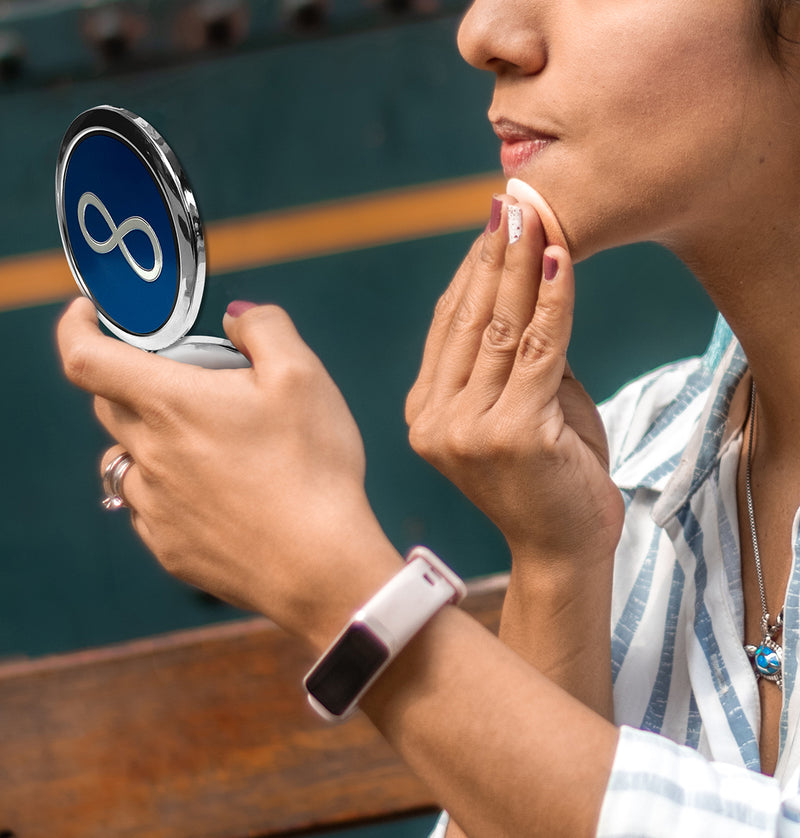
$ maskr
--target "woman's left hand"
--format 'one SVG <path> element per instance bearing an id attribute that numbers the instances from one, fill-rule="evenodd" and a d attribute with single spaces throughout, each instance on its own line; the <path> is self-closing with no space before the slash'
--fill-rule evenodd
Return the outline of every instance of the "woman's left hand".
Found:
<path id="1" fill-rule="evenodd" d="M 342 396 L 317 357 L 301 339 L 286 313 L 274 306 L 254 307 L 223 320 L 228 337 L 253 361 L 251 369 L 209 370 L 151 355 L 100 333 L 92 304 L 83 298 L 70 305 L 59 324 L 58 339 L 66 375 L 73 383 L 94 394 L 97 417 L 119 444 L 105 454 L 103 466 L 125 449 L 136 463 L 125 475 L 122 488 L 136 531 L 164 566 L 175 575 L 241 607 L 259 611 L 324 647 L 354 609 L 397 570 L 400 560 L 379 527 L 364 493 L 365 456 L 360 434 Z"/>
<path id="2" fill-rule="evenodd" d="M 451 480 L 503 532 L 512 553 L 512 569 L 500 627 L 500 638 L 548 677 L 590 707 L 610 718 L 612 713 L 609 632 L 613 562 L 624 519 L 623 497 L 611 478 L 605 430 L 592 400 L 570 371 L 566 358 L 572 327 L 574 280 L 571 258 L 563 247 L 548 245 L 535 207 L 504 197 L 499 224 L 492 223 L 473 246 L 436 309 L 417 381 L 408 396 L 406 413 L 413 448 Z M 520 237 L 511 239 L 505 223 L 513 205 Z M 558 635 L 558 654 L 553 654 L 553 636 Z"/>
<path id="3" fill-rule="evenodd" d="M 493 521 L 506 538 L 517 565 L 535 565 L 538 580 L 544 570 L 557 566 L 557 577 L 564 579 L 563 567 L 577 565 L 583 578 L 591 564 L 602 564 L 608 577 L 625 515 L 621 495 L 609 475 L 608 452 L 605 431 L 594 403 L 569 369 L 566 357 L 572 326 L 574 279 L 571 258 L 563 247 L 547 246 L 540 218 L 532 206 L 502 197 L 502 219 L 506 222 L 512 206 L 519 214 L 520 238 L 510 242 L 506 223 L 485 231 L 475 243 L 436 308 L 417 381 L 408 396 L 406 410 L 412 447 L 446 476 Z M 547 278 L 542 265 L 548 261 L 553 275 Z"/>

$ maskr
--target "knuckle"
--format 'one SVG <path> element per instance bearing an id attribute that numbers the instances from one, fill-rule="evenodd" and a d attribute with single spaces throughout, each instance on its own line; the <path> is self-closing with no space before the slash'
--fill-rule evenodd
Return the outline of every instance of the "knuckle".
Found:
<path id="1" fill-rule="evenodd" d="M 454 331 L 473 331 L 481 325 L 481 321 L 478 308 L 474 301 L 467 296 L 461 302 L 454 313 L 452 321 L 452 327 Z"/>
<path id="2" fill-rule="evenodd" d="M 495 314 L 491 321 L 484 331 L 484 343 L 486 348 L 493 351 L 507 352 L 516 350 L 518 339 L 516 331 L 509 321 Z"/>
<path id="3" fill-rule="evenodd" d="M 84 343 L 78 342 L 74 342 L 66 346 L 62 351 L 62 361 L 64 373 L 68 380 L 79 387 L 84 384 L 88 378 L 87 371 L 90 363 L 91 355 L 88 348 Z"/>
<path id="4" fill-rule="evenodd" d="M 423 404 L 423 396 L 416 384 L 407 395 L 405 403 L 404 416 L 407 427 L 411 429 L 419 415 Z"/>
<path id="5" fill-rule="evenodd" d="M 303 392 L 313 376 L 311 365 L 303 359 L 295 356 L 284 358 L 275 364 L 272 370 L 272 387 L 279 392 L 289 394 Z"/>
<path id="6" fill-rule="evenodd" d="M 437 449 L 435 438 L 434 428 L 426 416 L 419 416 L 410 424 L 408 433 L 409 443 L 414 451 L 423 458 L 429 461 L 434 458 Z"/>
<path id="7" fill-rule="evenodd" d="M 542 333 L 541 329 L 529 327 L 525 329 L 521 338 L 518 353 L 521 360 L 530 363 L 536 363 L 546 359 L 553 354 L 553 346 L 552 342 L 546 334 Z"/>
<path id="8" fill-rule="evenodd" d="M 237 318 L 237 322 L 241 324 L 240 328 L 251 334 L 255 333 L 286 334 L 294 330 L 294 324 L 288 312 L 280 306 L 275 304 L 262 304 L 245 311 Z"/>
<path id="9" fill-rule="evenodd" d="M 498 248 L 493 247 L 486 243 L 480 250 L 478 256 L 478 260 L 483 269 L 493 271 L 502 267 L 504 262 L 504 253 Z"/>
<path id="10" fill-rule="evenodd" d="M 480 455 L 482 445 L 477 438 L 471 422 L 460 421 L 453 424 L 448 430 L 446 441 L 446 449 L 449 457 L 461 462 L 470 462 Z"/>
<path id="11" fill-rule="evenodd" d="M 290 323 L 291 319 L 287 311 L 283 308 L 275 304 L 267 304 L 250 310 L 253 312 L 257 312 L 259 317 L 269 322 L 273 322 L 277 324 Z M 245 315 L 249 313 L 245 311 Z"/>
<path id="12" fill-rule="evenodd" d="M 409 442 L 412 448 L 417 454 L 446 475 L 470 467 L 494 454 L 495 439 L 493 435 L 487 435 L 480 429 L 476 428 L 475 423 L 469 419 L 440 418 L 424 415 L 416 420 L 409 428 Z"/>
<path id="13" fill-rule="evenodd" d="M 561 307 L 552 299 L 540 299 L 537 305 L 536 315 L 542 325 L 550 329 L 555 329 L 556 324 L 562 313 Z"/>
<path id="14" fill-rule="evenodd" d="M 273 303 L 265 303 L 252 306 L 237 316 L 236 320 L 240 322 L 245 322 L 251 320 L 278 320 L 282 318 L 288 318 L 288 315 L 282 307 Z"/>
<path id="15" fill-rule="evenodd" d="M 456 294 L 452 286 L 449 286 L 436 302 L 434 313 L 435 319 L 449 319 L 454 313 L 457 307 L 458 299 Z"/>
<path id="16" fill-rule="evenodd" d="M 413 451 L 427 460 L 426 456 L 428 445 L 428 438 L 422 429 L 420 421 L 416 421 L 409 425 L 408 435 L 409 443 Z"/>

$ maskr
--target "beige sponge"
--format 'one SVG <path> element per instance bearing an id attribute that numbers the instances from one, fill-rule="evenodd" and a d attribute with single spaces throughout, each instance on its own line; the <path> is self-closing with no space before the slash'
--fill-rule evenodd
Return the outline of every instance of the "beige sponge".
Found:
<path id="1" fill-rule="evenodd" d="M 547 244 L 558 245 L 568 250 L 566 239 L 555 214 L 543 197 L 532 187 L 520 179 L 512 178 L 507 182 L 506 192 L 518 200 L 531 204 L 536 210 L 540 217 L 545 233 Z"/>

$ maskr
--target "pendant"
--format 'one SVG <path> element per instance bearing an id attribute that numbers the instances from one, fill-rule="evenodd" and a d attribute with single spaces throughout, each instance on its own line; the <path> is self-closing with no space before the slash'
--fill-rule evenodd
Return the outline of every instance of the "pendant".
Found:
<path id="1" fill-rule="evenodd" d="M 763 635 L 761 643 L 757 646 L 751 645 L 745 645 L 744 649 L 751 661 L 752 666 L 757 679 L 761 678 L 776 683 L 778 687 L 782 689 L 782 647 L 771 638 L 781 626 L 780 622 L 775 627 L 770 627 L 767 620 L 762 621 L 762 629 Z"/>

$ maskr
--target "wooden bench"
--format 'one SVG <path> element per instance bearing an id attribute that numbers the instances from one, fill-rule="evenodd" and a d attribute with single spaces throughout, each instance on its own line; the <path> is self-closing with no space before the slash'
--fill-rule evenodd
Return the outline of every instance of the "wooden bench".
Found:
<path id="1" fill-rule="evenodd" d="M 340 726 L 327 726 L 307 707 L 300 680 L 312 661 L 305 647 L 261 617 L 80 652 L 0 665 L 0 838 L 239 838 L 243 836 L 277 836 L 433 811 L 436 805 L 429 792 L 405 767 L 362 715 Z M 508 577 L 499 576 L 473 582 L 463 607 L 495 631 Z"/>

